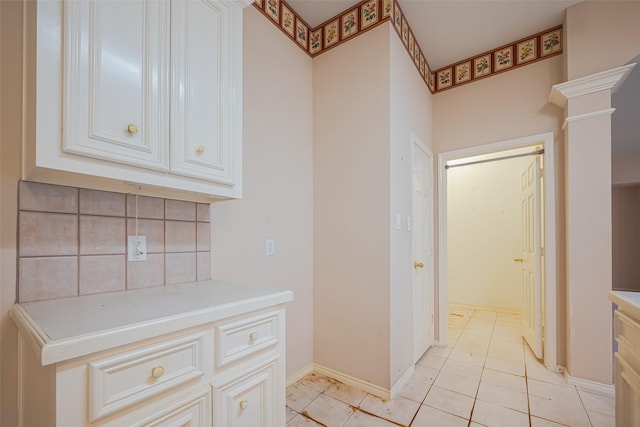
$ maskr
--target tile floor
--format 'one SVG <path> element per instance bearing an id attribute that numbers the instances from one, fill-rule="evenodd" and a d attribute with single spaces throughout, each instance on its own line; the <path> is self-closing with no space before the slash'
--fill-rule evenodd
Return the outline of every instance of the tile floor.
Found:
<path id="1" fill-rule="evenodd" d="M 383 401 L 365 392 L 321 375 L 310 374 L 287 389 L 287 427 L 315 426 L 338 427 L 393 427 L 400 426 L 423 427 L 492 427 L 509 426 L 552 427 L 559 426 L 614 427 L 614 399 L 589 392 L 567 384 L 562 375 L 548 371 L 535 358 L 519 335 L 519 315 L 452 306 L 449 315 L 449 347 L 432 347 L 418 363 L 415 372 L 398 397 L 390 401 Z"/>

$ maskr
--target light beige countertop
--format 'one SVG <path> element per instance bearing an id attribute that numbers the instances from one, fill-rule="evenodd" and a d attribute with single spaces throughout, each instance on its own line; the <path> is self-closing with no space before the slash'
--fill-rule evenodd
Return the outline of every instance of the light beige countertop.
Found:
<path id="1" fill-rule="evenodd" d="M 38 353 L 43 366 L 126 344 L 212 322 L 251 311 L 258 310 L 285 303 L 293 299 L 293 292 L 263 287 L 238 285 L 214 281 L 205 281 L 194 283 L 156 287 L 43 301 L 14 304 L 10 311 L 10 315 L 22 334 L 26 335 Z"/>
<path id="2" fill-rule="evenodd" d="M 624 291 L 611 291 L 609 295 L 609 299 L 613 302 L 618 305 L 619 309 L 629 313 L 633 317 L 640 320 L 640 292 Z"/>

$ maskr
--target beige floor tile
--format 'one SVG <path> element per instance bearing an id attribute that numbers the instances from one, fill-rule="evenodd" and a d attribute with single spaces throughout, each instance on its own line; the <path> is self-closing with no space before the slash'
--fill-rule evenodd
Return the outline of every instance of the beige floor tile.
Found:
<path id="1" fill-rule="evenodd" d="M 356 410 L 347 422 L 344 427 L 397 427 L 397 425 L 385 420 L 375 416 Z"/>
<path id="2" fill-rule="evenodd" d="M 360 408 L 365 411 L 391 421 L 404 425 L 408 425 L 411 421 L 420 407 L 420 403 L 401 397 L 397 397 L 389 401 L 383 401 L 375 396 L 368 394 L 360 405 Z"/>
<path id="3" fill-rule="evenodd" d="M 478 393 L 477 398 L 478 399 L 504 407 L 526 413 L 528 413 L 528 401 L 527 394 L 514 391 L 510 389 L 487 383 L 481 382 Z"/>
<path id="4" fill-rule="evenodd" d="M 428 349 L 427 354 L 444 358 L 447 358 L 449 354 L 453 347 L 447 346 L 433 346 Z"/>
<path id="5" fill-rule="evenodd" d="M 297 383 L 287 388 L 286 395 L 287 406 L 299 413 L 315 399 L 320 395 L 320 392 L 300 383 Z"/>
<path id="6" fill-rule="evenodd" d="M 342 427 L 350 417 L 353 412 L 351 406 L 329 396 L 321 394 L 306 407 L 302 412 L 302 414 L 328 427 Z"/>
<path id="7" fill-rule="evenodd" d="M 484 369 L 481 382 L 487 383 L 506 388 L 519 392 L 526 393 L 527 389 L 526 382 L 524 377 L 514 375 L 503 372 L 490 369 Z"/>
<path id="8" fill-rule="evenodd" d="M 585 410 L 541 397 L 533 395 L 529 395 L 530 409 L 531 415 L 574 427 L 587 427 L 592 426 Z"/>
<path id="9" fill-rule="evenodd" d="M 287 422 L 286 427 L 322 427 L 322 425 L 315 422 L 302 415 L 297 415 L 291 420 Z"/>
<path id="10" fill-rule="evenodd" d="M 439 370 L 420 365 L 416 365 L 413 376 L 418 376 L 423 378 L 430 383 L 434 383 L 433 382 L 439 373 Z"/>
<path id="11" fill-rule="evenodd" d="M 474 352 L 466 350 L 462 350 L 454 348 L 451 352 L 448 358 L 459 361 L 473 364 L 477 366 L 483 366 L 486 358 L 486 352 L 482 352 L 478 351 Z"/>
<path id="12" fill-rule="evenodd" d="M 480 380 L 482 373 L 483 368 L 466 362 L 448 359 L 442 368 L 442 370 L 447 372 L 462 376 L 476 380 Z"/>
<path id="13" fill-rule="evenodd" d="M 466 419 L 469 419 L 474 402 L 473 398 L 468 396 L 445 389 L 435 386 L 433 386 L 429 392 L 423 404 Z"/>
<path id="14" fill-rule="evenodd" d="M 530 378 L 528 380 L 528 394 L 540 397 L 560 403 L 583 409 L 584 407 L 576 389 L 575 386 L 567 385 L 553 384 Z"/>
<path id="15" fill-rule="evenodd" d="M 528 379 L 533 379 L 549 383 L 561 385 L 566 385 L 567 382 L 563 374 L 561 373 L 554 372 L 546 368 L 539 362 L 526 361 L 526 370 Z"/>
<path id="16" fill-rule="evenodd" d="M 588 415 L 593 427 L 615 427 L 615 420 L 614 416 L 612 416 L 592 411 L 588 411 Z"/>
<path id="17" fill-rule="evenodd" d="M 417 363 L 419 365 L 428 367 L 439 370 L 445 362 L 447 358 L 438 356 L 432 355 L 427 352 Z"/>
<path id="18" fill-rule="evenodd" d="M 424 399 L 431 387 L 433 379 L 427 378 L 414 374 L 408 381 L 403 388 L 399 391 L 398 396 L 402 397 L 421 403 Z"/>
<path id="19" fill-rule="evenodd" d="M 524 413 L 479 400 L 477 400 L 474 407 L 472 420 L 481 424 L 493 427 L 529 427 L 529 416 Z"/>
<path id="20" fill-rule="evenodd" d="M 589 411 L 592 411 L 604 414 L 610 416 L 615 416 L 615 399 L 612 397 L 602 395 L 578 389 L 578 393 L 580 396 L 585 408 Z"/>
<path id="21" fill-rule="evenodd" d="M 479 385 L 479 381 L 444 371 L 442 371 L 435 380 L 434 385 L 445 389 L 463 394 L 471 397 L 475 397 Z"/>
<path id="22" fill-rule="evenodd" d="M 476 422 L 471 422 L 469 425 L 469 427 L 489 427 L 484 425 L 483 425 Z"/>
<path id="23" fill-rule="evenodd" d="M 302 378 L 299 383 L 303 384 L 320 392 L 324 392 L 331 384 L 336 381 L 324 375 L 320 374 L 314 372 L 314 373 L 309 374 Z"/>
<path id="24" fill-rule="evenodd" d="M 507 373 L 514 375 L 521 376 L 525 376 L 525 364 L 523 358 L 519 361 L 510 360 L 506 360 L 499 357 L 494 357 L 488 356 L 485 362 L 485 368 L 487 368 Z"/>
<path id="25" fill-rule="evenodd" d="M 557 423 L 544 419 L 532 416 L 531 419 L 531 427 L 566 427 L 566 425 Z"/>
<path id="26" fill-rule="evenodd" d="M 338 381 L 332 381 L 323 393 L 345 403 L 355 407 L 359 406 L 361 402 L 367 394 L 365 391 Z"/>
<path id="27" fill-rule="evenodd" d="M 468 425 L 468 419 L 465 419 L 426 405 L 422 405 L 411 425 L 413 427 L 465 427 Z"/>
<path id="28" fill-rule="evenodd" d="M 297 415 L 299 414 L 290 408 L 288 406 L 286 409 L 286 419 L 287 423 L 289 421 Z"/>

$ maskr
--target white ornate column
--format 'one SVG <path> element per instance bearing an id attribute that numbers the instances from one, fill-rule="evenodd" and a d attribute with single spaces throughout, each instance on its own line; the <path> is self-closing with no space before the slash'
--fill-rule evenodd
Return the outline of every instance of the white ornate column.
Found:
<path id="1" fill-rule="evenodd" d="M 613 379 L 612 328 L 612 308 L 607 296 L 612 286 L 611 188 L 611 114 L 615 111 L 611 106 L 611 96 L 636 64 L 632 64 L 552 86 L 549 101 L 564 109 L 566 119 L 563 127 L 565 140 L 566 266 L 567 366 L 571 382 L 587 385 L 611 384 Z"/>

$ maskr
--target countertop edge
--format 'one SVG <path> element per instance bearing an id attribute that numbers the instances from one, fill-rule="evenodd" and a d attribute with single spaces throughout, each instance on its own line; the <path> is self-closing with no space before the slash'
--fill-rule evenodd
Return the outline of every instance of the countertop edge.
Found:
<path id="1" fill-rule="evenodd" d="M 640 320 L 640 293 L 636 292 L 626 291 L 611 291 L 609 294 L 609 298 L 613 303 L 617 304 L 620 309 L 629 313 L 634 317 Z M 633 296 L 635 298 L 630 298 Z"/>
<path id="2" fill-rule="evenodd" d="M 203 309 L 191 310 L 180 313 L 118 327 L 57 340 L 51 340 L 38 324 L 21 305 L 15 303 L 10 310 L 10 316 L 20 331 L 28 340 L 40 360 L 41 365 L 45 366 L 88 355 L 97 352 L 199 326 L 252 311 L 259 310 L 283 304 L 293 299 L 293 292 L 274 290 L 272 293 Z"/>

